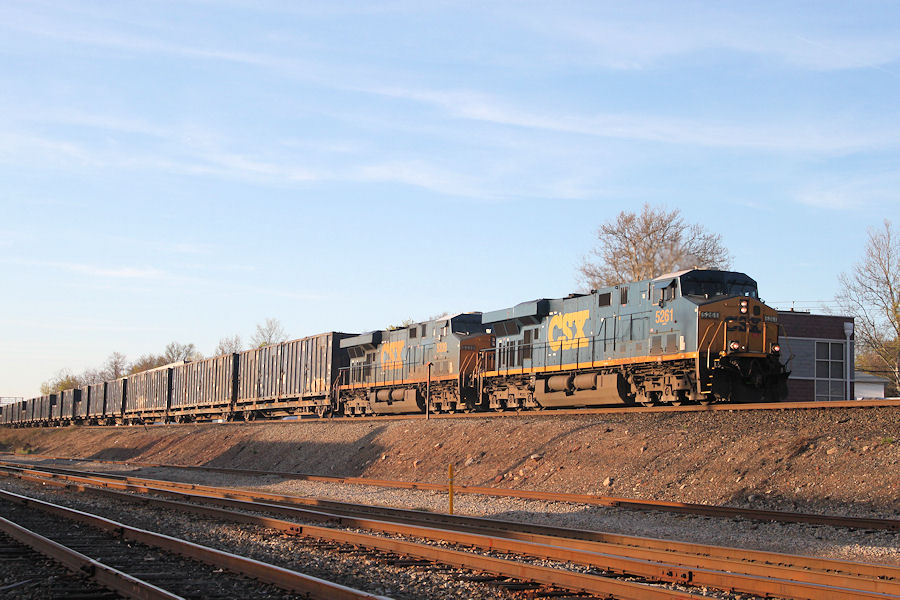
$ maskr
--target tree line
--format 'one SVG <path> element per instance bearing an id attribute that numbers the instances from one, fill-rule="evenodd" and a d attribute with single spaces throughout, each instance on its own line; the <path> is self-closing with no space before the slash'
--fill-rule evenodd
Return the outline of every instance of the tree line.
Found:
<path id="1" fill-rule="evenodd" d="M 184 361 L 196 361 L 205 357 L 193 343 L 180 343 L 174 340 L 159 354 L 152 353 L 144 354 L 130 362 L 124 353 L 112 352 L 100 367 L 87 369 L 78 375 L 67 369 L 62 369 L 49 379 L 41 384 L 41 394 L 48 394 L 120 378 L 127 375 L 131 375 L 169 364 Z M 248 347 L 255 348 L 286 341 L 289 337 L 277 318 L 269 318 L 257 325 L 254 333 L 250 339 Z M 246 348 L 238 334 L 221 338 L 210 357 L 239 352 Z"/>

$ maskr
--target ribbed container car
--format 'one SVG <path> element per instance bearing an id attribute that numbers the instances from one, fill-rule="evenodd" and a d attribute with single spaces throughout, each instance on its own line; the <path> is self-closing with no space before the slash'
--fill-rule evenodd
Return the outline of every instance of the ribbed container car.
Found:
<path id="1" fill-rule="evenodd" d="M 134 418 L 163 416 L 168 411 L 171 394 L 172 364 L 160 367 L 129 376 L 126 388 L 126 398 L 124 412 L 125 418 Z"/>
<path id="2" fill-rule="evenodd" d="M 44 423 L 49 422 L 52 416 L 51 407 L 56 401 L 56 394 L 51 395 L 42 395 L 40 398 L 40 408 L 37 420 Z"/>
<path id="3" fill-rule="evenodd" d="M 75 406 L 74 417 L 78 420 L 82 420 L 86 419 L 88 415 L 91 385 L 85 385 L 80 388 L 80 397 Z"/>
<path id="4" fill-rule="evenodd" d="M 74 388 L 61 391 L 59 405 L 60 406 L 58 418 L 63 421 L 71 421 L 75 415 L 76 406 L 80 404 L 81 400 L 81 388 Z"/>
<path id="5" fill-rule="evenodd" d="M 33 423 L 39 414 L 40 406 L 40 398 L 31 398 L 26 401 L 26 407 L 23 416 L 23 422 L 28 423 Z"/>
<path id="6" fill-rule="evenodd" d="M 172 391 L 170 409 L 172 413 L 196 414 L 196 410 L 205 409 L 226 414 L 230 409 L 235 396 L 237 354 L 228 354 L 207 359 L 175 365 L 172 370 Z"/>
<path id="7" fill-rule="evenodd" d="M 56 394 L 51 394 L 50 407 L 50 420 L 53 422 L 57 422 L 61 419 L 62 400 L 62 396 L 61 392 Z"/>
<path id="8" fill-rule="evenodd" d="M 115 380 L 106 382 L 104 416 L 109 421 L 121 419 L 124 413 L 127 396 L 129 377 L 122 377 Z"/>
<path id="9" fill-rule="evenodd" d="M 7 424 L 11 422 L 11 410 L 14 406 L 12 404 L 8 404 L 0 406 L 0 423 Z"/>
<path id="10" fill-rule="evenodd" d="M 273 411 L 323 413 L 333 408 L 332 387 L 338 376 L 339 369 L 350 364 L 346 350 L 340 349 L 340 341 L 354 334 L 330 332 L 322 334 L 240 352 L 238 371 L 238 391 L 235 410 L 272 412 Z"/>
<path id="11" fill-rule="evenodd" d="M 240 353 L 240 367 L 238 400 L 272 400 L 280 398 L 281 384 L 281 352 L 282 344 L 275 344 L 249 350 Z"/>
<path id="12" fill-rule="evenodd" d="M 90 419 L 99 419 L 105 416 L 105 397 L 107 385 L 113 390 L 115 382 L 101 382 L 87 386 L 89 390 L 86 414 L 85 416 Z M 121 399 L 122 395 L 120 390 L 119 397 L 119 408 L 121 411 Z"/>

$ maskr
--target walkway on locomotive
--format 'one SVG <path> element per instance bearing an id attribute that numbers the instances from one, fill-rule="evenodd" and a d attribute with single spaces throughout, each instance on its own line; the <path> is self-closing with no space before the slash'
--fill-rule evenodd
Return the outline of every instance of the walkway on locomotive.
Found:
<path id="1" fill-rule="evenodd" d="M 350 366 L 341 370 L 340 385 L 342 389 L 377 387 L 387 387 L 425 382 L 429 377 L 428 366 L 431 362 L 431 381 L 455 379 L 461 374 L 474 370 L 478 346 L 472 339 L 485 333 L 481 320 L 481 312 L 463 313 L 423 322 L 396 329 L 376 331 L 341 340 L 341 348 L 346 348 L 350 356 Z"/>
<path id="2" fill-rule="evenodd" d="M 703 314 L 700 307 L 708 304 L 716 308 L 726 306 L 734 310 L 707 311 L 707 317 L 716 314 L 717 322 L 710 331 L 716 330 L 720 322 L 730 317 L 726 312 L 740 315 L 740 299 L 752 300 L 756 311 L 762 305 L 757 298 L 757 282 L 743 273 L 711 270 L 684 270 L 648 280 L 624 284 L 558 299 L 542 299 L 521 303 L 511 308 L 485 313 L 482 319 L 496 337 L 494 348 L 483 352 L 480 361 L 482 375 L 486 377 L 557 371 L 684 359 L 697 359 L 699 341 L 705 354 L 717 352 L 719 339 L 703 330 L 698 338 L 698 320 Z M 731 298 L 739 299 L 726 305 L 715 304 Z M 774 316 L 775 310 L 764 308 Z"/>

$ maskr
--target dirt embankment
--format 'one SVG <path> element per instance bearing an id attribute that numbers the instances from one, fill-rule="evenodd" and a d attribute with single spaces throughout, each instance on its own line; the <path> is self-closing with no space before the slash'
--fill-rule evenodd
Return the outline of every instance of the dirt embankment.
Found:
<path id="1" fill-rule="evenodd" d="M 292 471 L 316 474 L 446 482 L 447 464 L 454 463 L 457 483 L 600 494 L 604 495 L 861 515 L 900 516 L 900 410 L 893 408 L 647 414 L 641 413 L 588 416 L 519 416 L 448 420 L 331 421 L 184 425 L 177 426 L 0 430 L 0 450 L 95 458 Z"/>

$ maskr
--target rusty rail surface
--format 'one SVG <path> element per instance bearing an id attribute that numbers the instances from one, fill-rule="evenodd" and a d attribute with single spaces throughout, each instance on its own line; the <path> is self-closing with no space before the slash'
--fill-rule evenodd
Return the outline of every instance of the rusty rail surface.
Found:
<path id="1" fill-rule="evenodd" d="M 250 500 L 236 500 L 235 495 L 251 496 L 250 492 L 207 486 L 191 486 L 194 492 L 183 490 L 191 484 L 166 487 L 156 487 L 125 482 L 117 478 L 59 475 L 60 480 L 80 482 L 72 488 L 87 491 L 85 484 L 125 490 L 166 495 L 184 500 L 335 523 L 347 527 L 380 531 L 385 533 L 415 536 L 548 559 L 572 562 L 648 578 L 764 595 L 776 595 L 789 598 L 824 600 L 851 592 L 855 598 L 879 598 L 900 596 L 900 568 L 750 551 L 755 562 L 747 562 L 740 549 L 723 549 L 736 556 L 720 558 L 718 547 L 690 544 L 689 556 L 674 550 L 671 542 L 650 540 L 664 543 L 666 548 L 644 548 L 606 542 L 561 538 L 550 535 L 503 529 L 507 524 L 463 517 L 450 518 L 455 524 L 442 523 L 440 530 L 432 523 L 425 525 L 358 517 Z M 492 523 L 500 538 L 471 532 L 460 523 Z M 235 518 L 232 510 L 223 512 L 187 505 L 190 510 L 218 518 Z M 291 531 L 291 523 L 277 521 L 279 529 Z M 23 469 L 22 472 L 49 474 L 37 469 Z M 91 490 L 119 496 L 117 491 Z M 147 502 L 133 496 L 126 496 L 130 501 Z M 159 500 L 161 506 L 167 506 L 169 501 Z"/>
<path id="2" fill-rule="evenodd" d="M 108 531 L 114 531 L 124 539 L 155 547 L 271 584 L 286 590 L 307 595 L 311 598 L 326 600 L 391 600 L 385 597 L 371 594 L 287 569 L 161 534 L 133 527 L 95 515 L 6 491 L 0 489 L 0 499 L 26 506 L 34 507 L 54 515 Z"/>
<path id="3" fill-rule="evenodd" d="M 67 547 L 27 529 L 0 516 L 0 528 L 5 534 L 76 573 L 87 576 L 106 588 L 116 592 L 125 597 L 140 600 L 184 600 L 183 598 L 93 559 L 77 551 Z"/>
<path id="4" fill-rule="evenodd" d="M 626 600 L 699 600 L 707 596 L 612 578 L 535 565 L 397 539 L 307 525 L 218 508 L 130 494 L 109 490 L 49 481 L 54 484 L 80 491 L 94 491 L 114 496 L 118 499 L 143 505 L 151 505 L 201 515 L 220 520 L 227 520 L 277 530 L 287 534 L 320 539 L 414 557 L 459 568 L 491 573 L 550 586 Z M 83 522 L 111 523 L 127 529 L 123 533 L 126 538 L 150 545 L 156 545 L 153 535 L 170 541 L 174 538 L 125 526 L 103 518 L 0 490 L 0 498 L 41 507 L 55 514 L 70 513 Z M 349 597 L 333 594 L 313 597 L 339 599 Z M 227 553 L 200 546 L 205 550 L 227 555 Z M 366 595 L 360 598 L 383 598 L 378 596 Z M 192 557 L 203 561 L 202 555 Z"/>
<path id="5" fill-rule="evenodd" d="M 617 507 L 645 511 L 657 511 L 725 518 L 742 518 L 752 520 L 803 523 L 858 529 L 872 529 L 900 531 L 900 520 L 789 512 L 656 500 L 643 500 L 619 497 L 530 490 L 519 490 L 495 487 L 454 485 L 454 494 L 470 494 Z M 402 481 L 355 477 L 340 477 L 278 471 L 265 471 L 223 467 L 197 466 L 131 461 L 122 461 L 40 455 L 31 455 L 52 460 L 79 461 L 130 466 L 198 470 L 222 473 L 258 476 L 275 476 L 290 479 L 395 488 L 445 492 L 449 491 L 447 484 Z M 25 463 L 10 462 L 19 466 Z"/>
<path id="6" fill-rule="evenodd" d="M 594 408 L 550 409 L 524 409 L 504 411 L 479 411 L 454 413 L 430 413 L 427 418 L 432 420 L 443 419 L 476 418 L 509 418 L 512 414 L 531 417 L 582 416 L 628 413 L 705 412 L 766 410 L 859 408 L 900 407 L 900 399 L 896 398 L 878 399 L 830 401 L 792 401 L 765 403 L 734 404 L 730 403 L 715 403 L 707 405 L 657 406 L 645 406 L 637 405 Z M 339 421 L 425 420 L 427 416 L 423 413 L 411 414 L 359 416 L 333 416 L 322 418 L 311 415 L 297 415 L 292 422 L 299 423 L 328 423 Z M 206 424 L 216 426 L 264 426 L 269 423 L 284 422 L 281 418 L 270 418 L 252 422 L 234 421 L 200 421 L 192 423 L 193 426 Z M 168 427 L 176 423 L 144 423 L 144 427 Z M 108 425 L 81 425 L 85 429 L 108 428 Z M 19 423 L 30 428 L 34 423 Z"/>

